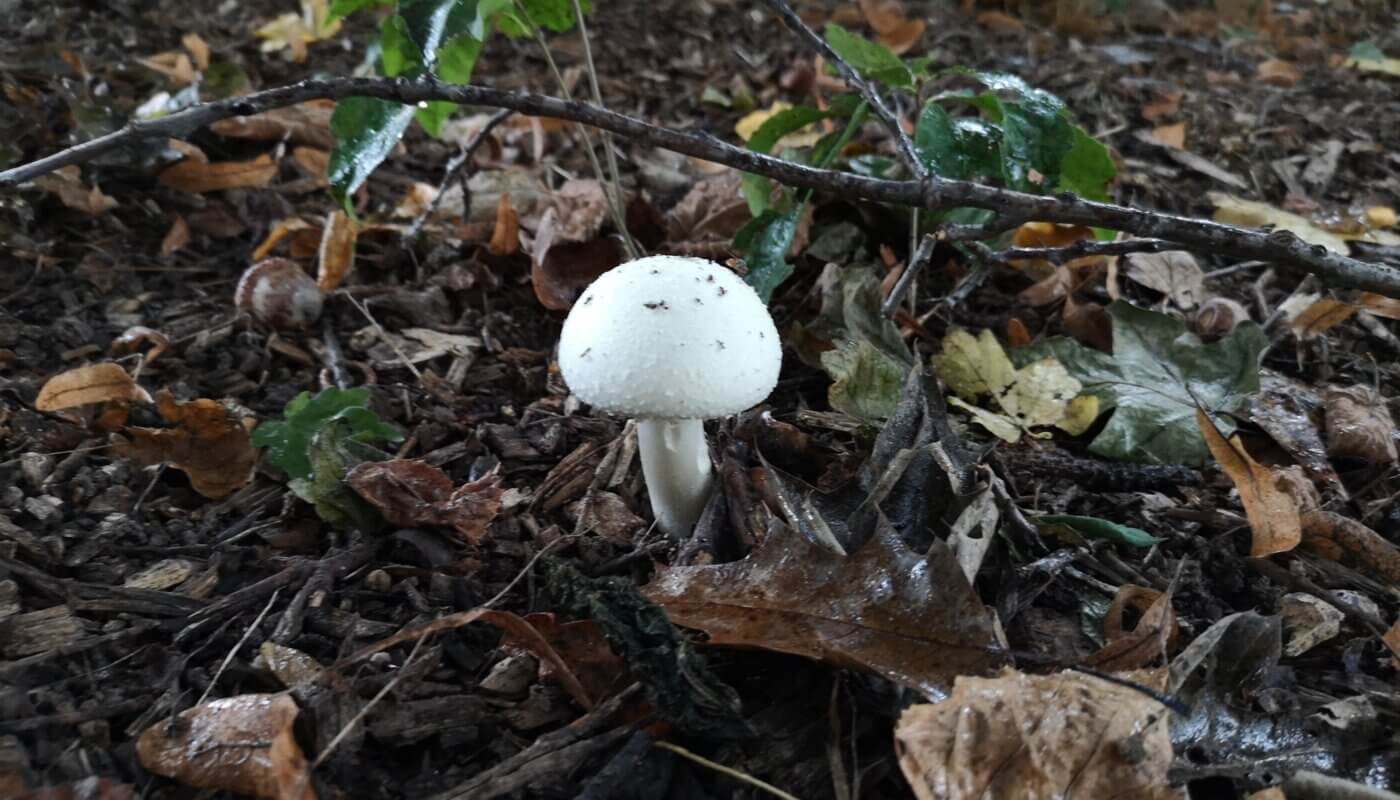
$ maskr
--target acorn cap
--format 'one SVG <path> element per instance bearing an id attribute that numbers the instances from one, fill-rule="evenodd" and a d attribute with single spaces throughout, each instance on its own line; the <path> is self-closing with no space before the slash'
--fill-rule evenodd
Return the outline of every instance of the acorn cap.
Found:
<path id="1" fill-rule="evenodd" d="M 573 394 L 595 407 L 631 417 L 673 419 L 710 418 L 735 414 L 764 400 L 776 384 L 782 360 L 780 339 L 767 308 L 750 286 L 730 270 L 705 259 L 675 256 L 652 256 L 625 263 L 601 275 L 583 292 L 565 320 L 559 346 L 559 366 Z"/>

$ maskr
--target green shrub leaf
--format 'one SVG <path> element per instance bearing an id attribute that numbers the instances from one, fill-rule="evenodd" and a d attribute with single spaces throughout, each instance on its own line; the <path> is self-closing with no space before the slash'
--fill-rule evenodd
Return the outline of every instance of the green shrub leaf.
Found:
<path id="1" fill-rule="evenodd" d="M 344 390 L 328 388 L 313 396 L 303 391 L 286 406 L 283 420 L 263 422 L 252 434 L 252 445 L 266 449 L 265 458 L 293 479 L 310 479 L 313 472 L 310 450 L 313 438 L 327 428 L 344 422 L 348 429 L 348 440 L 364 443 L 400 441 L 403 434 L 368 408 L 369 390 L 362 388 Z"/>
<path id="2" fill-rule="evenodd" d="M 849 31 L 835 23 L 826 23 L 825 38 L 834 51 L 854 69 L 861 77 L 899 88 L 910 88 L 914 85 L 913 72 L 891 50 L 856 33 Z"/>

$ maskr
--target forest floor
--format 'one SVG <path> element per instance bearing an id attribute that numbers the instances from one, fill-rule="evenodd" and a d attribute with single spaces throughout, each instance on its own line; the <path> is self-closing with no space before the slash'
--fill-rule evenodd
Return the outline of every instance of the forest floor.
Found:
<path id="1" fill-rule="evenodd" d="M 415 240 L 404 235 L 455 155 L 492 110 L 464 110 L 438 141 L 415 129 L 358 194 L 354 265 L 326 298 L 322 323 L 279 333 L 234 307 L 239 275 L 266 253 L 325 268 L 327 109 L 313 107 L 261 138 L 246 121 L 190 137 L 205 160 L 265 170 L 255 185 L 199 190 L 167 174 L 189 146 L 148 142 L 0 196 L 0 797 L 210 797 L 197 778 L 155 775 L 142 732 L 173 740 L 211 787 L 299 798 L 307 759 L 317 797 L 765 797 L 746 775 L 800 798 L 906 798 L 919 768 L 1014 798 L 1065 778 L 1051 766 L 990 769 L 976 755 L 1048 748 L 1084 770 L 1081 789 L 1159 768 L 1161 796 L 1228 798 L 1266 793 L 1299 769 L 1400 788 L 1399 482 L 1389 408 L 1400 394 L 1400 325 L 1383 299 L 1336 292 L 1295 271 L 1213 255 L 1043 265 L 979 264 L 942 244 L 894 327 L 923 365 L 955 328 L 1033 342 L 1064 334 L 1107 347 L 1111 301 L 1128 301 L 1219 336 L 1221 315 L 1253 318 L 1266 338 L 1263 384 L 1234 414 L 1262 500 L 1215 463 L 1145 464 L 1103 457 L 1091 431 L 1001 442 L 945 404 L 937 380 L 915 373 L 875 422 L 834 409 L 819 354 L 858 316 L 861 280 L 889 289 L 911 252 L 908 219 L 897 210 L 819 194 L 793 248 L 795 271 L 769 304 L 788 345 L 779 386 L 760 410 L 709 426 L 723 497 L 688 542 L 672 542 L 654 529 L 631 426 L 572 400 L 553 361 L 565 307 L 620 252 L 575 126 L 510 116 L 473 153 L 468 201 L 451 191 Z M 909 3 L 903 13 L 928 21 L 904 55 L 1018 75 L 1063 99 L 1082 127 L 1116 154 L 1115 202 L 1210 219 L 1233 197 L 1262 204 L 1244 224 L 1280 223 L 1279 209 L 1350 242 L 1353 256 L 1400 265 L 1393 210 L 1400 202 L 1400 77 L 1347 66 L 1357 43 L 1400 54 L 1400 15 L 1380 4 L 1335 0 L 1225 24 L 1205 9 L 1053 19 L 1014 9 Z M 245 82 L 252 90 L 355 69 L 376 25 L 366 11 L 296 61 L 253 37 L 286 3 L 0 2 L 0 167 L 16 165 L 114 129 L 158 92 L 180 93 L 193 66 L 206 93 Z M 715 0 L 597 0 L 588 27 L 604 104 L 622 113 L 736 142 L 735 125 L 752 111 L 829 99 L 837 88 L 799 41 L 759 5 Z M 388 451 L 439 468 L 317 494 L 331 511 L 301 500 L 265 456 L 254 473 L 242 420 L 279 420 L 293 397 L 337 384 L 368 387 L 370 409 L 404 435 Z M 729 240 L 748 215 L 732 171 L 618 140 L 631 232 L 648 250 L 730 257 Z M 960 729 L 931 768 L 899 721 L 908 706 L 947 697 L 955 674 L 997 675 L 1007 665 L 1082 693 L 1081 708 L 1046 710 L 1008 684 L 981 686 L 1045 724 L 1041 739 Z M 183 406 L 130 398 L 48 412 L 34 406 L 52 376 L 105 360 L 121 364 L 150 395 L 224 403 L 207 428 L 177 418 Z M 495 36 L 479 58 L 475 83 L 548 94 L 557 88 L 536 42 Z M 1257 508 L 1282 491 L 1305 537 L 1262 556 Z M 576 31 L 548 40 L 565 78 L 585 95 L 584 54 Z M 832 18 L 871 33 L 860 9 L 811 3 L 799 9 L 814 26 Z M 813 527 L 863 546 L 847 558 L 811 538 Z M 254 696 L 251 706 L 207 706 L 204 720 L 176 716 L 208 700 Z M 1113 707 L 1149 709 L 1141 728 L 1114 727 Z M 876 155 L 893 151 L 873 122 L 857 140 Z M 1352 429 L 1380 425 L 1369 446 L 1339 442 Z M 540 261 L 541 220 L 552 212 L 557 230 Z M 1128 687 L 1066 670 L 1073 665 L 1119 675 Z M 668 742 L 725 767 L 727 773 L 655 743 Z M 1124 772 L 1097 774 L 1107 746 Z M 965 679 L 952 703 L 974 703 Z"/>

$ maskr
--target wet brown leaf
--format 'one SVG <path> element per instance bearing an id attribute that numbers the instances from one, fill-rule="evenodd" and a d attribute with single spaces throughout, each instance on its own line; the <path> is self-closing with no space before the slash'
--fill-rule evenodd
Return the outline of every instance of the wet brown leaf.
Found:
<path id="1" fill-rule="evenodd" d="M 197 788 L 205 788 L 275 800 L 315 800 L 316 796 L 305 756 L 295 738 L 292 728 L 299 712 L 295 701 L 287 694 L 249 694 L 210 701 L 182 712 L 173 720 L 161 719 L 145 730 L 137 743 L 137 754 L 142 766 L 151 772 Z"/>
<path id="2" fill-rule="evenodd" d="M 972 591 L 951 551 L 937 544 L 926 559 L 914 555 L 888 527 L 878 530 L 872 539 L 849 556 L 839 555 L 780 525 L 771 532 L 760 548 L 742 561 L 711 566 L 664 568 L 643 591 L 678 624 L 705 631 L 713 644 L 764 649 L 814 658 L 835 666 L 878 673 L 899 684 L 925 691 L 940 690 L 956 675 L 983 671 L 996 664 L 994 618 Z"/>
<path id="3" fill-rule="evenodd" d="M 179 162 L 161 172 L 158 180 L 162 185 L 177 191 L 193 193 L 204 193 L 235 188 L 261 188 L 267 186 L 277 174 L 277 165 L 269 154 L 264 154 L 250 161 L 234 162 L 204 162 L 188 159 Z"/>
<path id="4" fill-rule="evenodd" d="M 392 524 L 402 527 L 429 526 L 450 528 L 456 531 L 468 542 L 476 544 L 484 538 L 491 523 L 499 512 L 504 491 L 499 474 L 493 471 L 474 481 L 458 486 L 439 468 L 418 460 L 397 459 L 383 462 L 367 462 L 356 467 L 347 475 L 347 482 L 354 491 L 371 504 Z"/>
<path id="5" fill-rule="evenodd" d="M 1117 671 L 1139 669 L 1169 655 L 1177 640 L 1178 630 L 1170 594 L 1131 584 L 1123 584 L 1117 591 L 1104 620 L 1105 646 L 1085 660 L 1086 664 L 1105 671 Z M 1130 630 L 1124 628 L 1123 612 L 1130 608 L 1140 616 L 1137 624 Z"/>
<path id="6" fill-rule="evenodd" d="M 1093 301 L 1077 301 L 1073 294 L 1066 296 L 1062 312 L 1062 322 L 1066 331 L 1073 337 L 1085 345 L 1106 353 L 1112 353 L 1112 321 L 1103 305 Z"/>
<path id="7" fill-rule="evenodd" d="M 1400 549 L 1361 522 L 1330 511 L 1314 510 L 1303 513 L 1301 522 L 1304 548 L 1332 560 L 1351 559 L 1366 572 L 1394 583 L 1400 582 Z"/>
<path id="8" fill-rule="evenodd" d="M 1396 428 L 1385 399 L 1370 386 L 1354 385 L 1347 387 L 1330 387 L 1324 397 L 1328 455 L 1334 458 L 1352 458 L 1378 465 L 1397 461 Z"/>
<path id="9" fill-rule="evenodd" d="M 1168 769 L 1172 761 L 1167 710 L 1144 693 L 1078 673 L 1064 672 L 1047 675 L 1027 675 L 1008 668 L 995 678 L 958 677 L 951 697 L 939 703 L 910 706 L 901 716 L 894 735 L 901 768 L 919 800 L 1002 800 L 1067 797 L 1165 799 L 1185 796 L 1168 785 Z M 1162 686 L 1163 671 L 1124 674 L 1119 677 L 1158 687 Z"/>
<path id="10" fill-rule="evenodd" d="M 292 145 L 305 146 L 327 151 L 334 147 L 335 142 L 329 127 L 330 119 L 334 109 L 334 103 L 313 101 L 298 105 L 273 110 L 250 116 L 237 116 L 214 122 L 209 126 L 212 131 L 224 136 L 262 141 L 285 141 Z"/>
<path id="11" fill-rule="evenodd" d="M 175 427 L 165 428 L 127 427 L 122 434 L 112 436 L 111 451 L 118 455 L 147 465 L 163 463 L 186 473 L 194 490 L 207 498 L 223 498 L 251 482 L 259 456 L 251 444 L 250 435 L 253 419 L 237 417 L 218 402 L 210 399 L 179 401 L 167 390 L 162 390 L 155 399 L 162 418 Z"/>
<path id="12" fill-rule="evenodd" d="M 89 187 L 82 182 L 80 168 L 74 164 L 59 169 L 49 174 L 36 177 L 32 182 L 33 186 L 58 198 L 64 206 L 94 216 L 100 216 L 118 205 L 116 200 L 106 195 L 96 186 Z"/>
<path id="13" fill-rule="evenodd" d="M 508 193 L 501 193 L 498 200 L 496 218 L 491 238 L 487 248 L 490 254 L 498 256 L 512 255 L 519 250 L 519 216 L 512 206 Z"/>
<path id="14" fill-rule="evenodd" d="M 1236 486 L 1252 532 L 1251 557 L 1261 557 L 1293 550 L 1303 538 L 1298 508 L 1293 496 L 1280 487 L 1273 471 L 1251 458 L 1240 443 L 1239 437 L 1227 441 L 1205 412 L 1198 409 L 1196 413 L 1198 425 L 1213 456 Z"/>
<path id="15" fill-rule="evenodd" d="M 324 293 L 330 293 L 340 286 L 346 276 L 353 269 L 355 258 L 355 249 L 358 236 L 358 223 L 341 210 L 337 209 L 328 215 L 322 233 L 318 254 L 317 284 Z"/>
<path id="16" fill-rule="evenodd" d="M 1095 238 L 1093 230 L 1089 227 L 1039 222 L 1029 222 L 1020 226 L 1013 235 L 1013 246 L 1017 248 L 1058 248 L 1067 246 L 1082 240 L 1091 240 Z M 1049 276 L 1056 272 L 1055 266 L 1043 259 L 1022 259 L 1009 262 L 1012 267 L 1024 271 L 1034 279 L 1040 280 Z M 1087 260 L 1102 261 L 1101 257 L 1092 259 L 1077 259 L 1067 263 L 1066 268 Z"/>
<path id="17" fill-rule="evenodd" d="M 1307 474 L 1311 479 L 1327 486 L 1338 496 L 1346 498 L 1347 492 L 1331 463 L 1316 423 L 1310 412 L 1311 403 L 1291 386 L 1270 381 L 1246 401 L 1242 411 L 1246 418 L 1266 432 Z"/>
<path id="18" fill-rule="evenodd" d="M 189 243 L 191 236 L 189 227 L 183 216 L 176 215 L 174 221 L 162 240 L 160 250 L 161 256 L 168 256 L 181 249 Z"/>
<path id="19" fill-rule="evenodd" d="M 568 310 L 580 293 L 600 275 L 623 261 L 624 255 L 619 245 L 611 238 L 601 238 L 588 242 L 552 244 L 554 212 L 549 210 L 536 233 L 531 280 L 536 297 L 548 310 Z"/>
<path id="20" fill-rule="evenodd" d="M 567 687 L 567 679 L 562 679 L 559 663 L 563 663 L 585 693 L 584 697 L 573 698 L 586 708 L 591 707 L 591 703 L 607 697 L 626 673 L 627 666 L 611 649 L 593 620 L 582 620 L 560 623 L 553 613 L 537 612 L 523 616 L 522 620 L 538 633 L 538 638 L 522 637 L 513 629 L 508 629 L 500 644 L 501 649 L 516 649 L 530 652 L 540 659 L 539 673 L 542 680 L 556 680 Z M 537 651 L 541 641 L 546 642 L 557 658 Z"/>
<path id="21" fill-rule="evenodd" d="M 748 206 L 740 193 L 741 179 L 739 171 L 730 170 L 697 181 L 682 199 L 666 215 L 667 239 L 673 250 L 689 254 L 697 254 L 696 248 L 718 245 L 728 248 L 738 230 L 752 218 Z"/>
<path id="22" fill-rule="evenodd" d="M 1013 317 L 1008 321 L 1007 328 L 1007 338 L 1008 346 L 1013 348 L 1029 346 L 1032 341 L 1032 337 L 1024 322 L 1018 318 Z"/>
<path id="23" fill-rule="evenodd" d="M 109 401 L 132 401 L 151 402 L 151 396 L 138 385 L 127 371 L 116 363 L 104 362 L 87 365 L 55 375 L 43 384 L 33 406 L 40 411 L 51 411 Z"/>

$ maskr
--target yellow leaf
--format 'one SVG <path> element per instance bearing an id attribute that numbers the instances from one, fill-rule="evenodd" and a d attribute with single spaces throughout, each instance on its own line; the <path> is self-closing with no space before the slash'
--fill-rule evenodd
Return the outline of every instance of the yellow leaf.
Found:
<path id="1" fill-rule="evenodd" d="M 934 357 L 934 368 L 952 393 L 966 400 L 974 400 L 983 395 L 999 395 L 1014 379 L 1015 370 L 1005 352 L 990 330 L 984 330 L 976 338 L 965 330 L 957 329 L 945 336 L 942 354 Z"/>
<path id="2" fill-rule="evenodd" d="M 1086 394 L 1081 395 L 1070 402 L 1062 419 L 1054 425 L 1060 429 L 1074 436 L 1082 435 L 1090 428 L 1099 415 L 1100 411 L 1098 396 Z"/>
<path id="3" fill-rule="evenodd" d="M 1236 486 L 1250 526 L 1252 535 L 1250 556 L 1258 558 L 1293 550 L 1302 541 L 1302 524 L 1297 503 L 1293 496 L 1278 486 L 1276 476 L 1267 466 L 1259 464 L 1241 447 L 1239 438 L 1227 441 L 1206 413 L 1198 408 L 1196 412 L 1197 422 L 1211 453 Z"/>
<path id="4" fill-rule="evenodd" d="M 943 351 L 932 359 L 935 370 L 953 395 L 948 402 L 969 412 L 977 423 L 1009 443 L 1018 441 L 1021 433 L 1032 427 L 1054 425 L 1075 434 L 1087 429 L 1097 415 L 1098 403 L 1092 396 L 1074 406 L 1074 419 L 1065 420 L 1082 386 L 1056 358 L 1048 357 L 1016 369 L 992 332 L 984 329 L 976 338 L 964 330 L 953 330 L 944 338 Z M 975 402 L 988 395 L 995 411 L 977 407 Z"/>
<path id="5" fill-rule="evenodd" d="M 1023 367 L 1017 371 L 1014 382 L 1006 393 L 1000 395 L 1000 405 L 1006 413 L 1021 420 L 1028 426 L 1052 425 L 1063 419 L 1069 403 L 1080 393 L 1081 386 L 1055 358 L 1048 357 Z"/>
<path id="6" fill-rule="evenodd" d="M 960 408 L 969 413 L 974 421 L 997 437 L 1010 444 L 1014 444 L 1018 442 L 1022 433 L 1022 427 L 1014 420 L 1008 416 L 990 411 L 963 401 L 956 397 L 948 397 L 947 402 L 950 407 Z"/>
<path id="7" fill-rule="evenodd" d="M 792 104 L 782 101 L 776 101 L 768 108 L 751 112 L 740 119 L 735 125 L 735 131 L 742 141 L 747 142 L 767 120 L 779 113 L 792 109 Z M 796 148 L 814 146 L 822 135 L 811 124 L 803 128 L 782 137 L 777 143 L 778 147 Z"/>
<path id="8" fill-rule="evenodd" d="M 1400 58 L 1368 59 L 1350 58 L 1343 64 L 1348 68 L 1361 72 L 1377 73 L 1400 77 Z"/>

